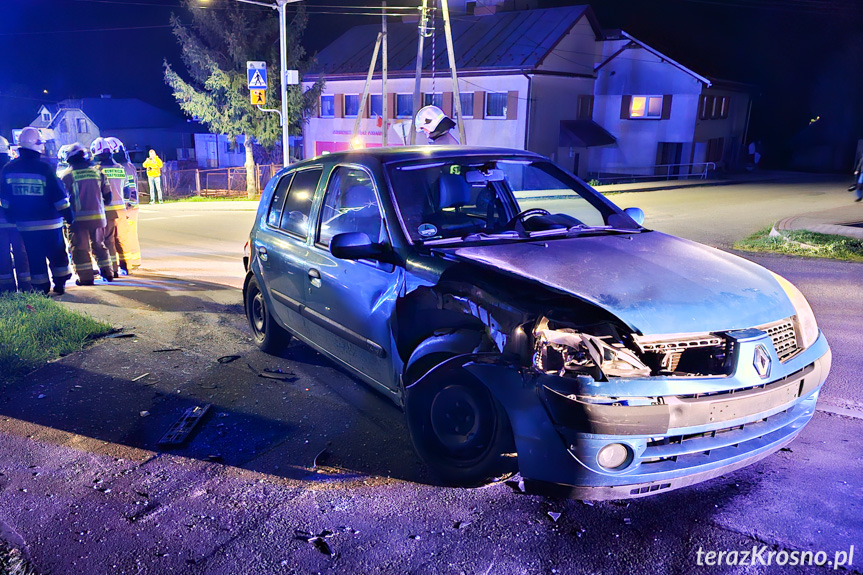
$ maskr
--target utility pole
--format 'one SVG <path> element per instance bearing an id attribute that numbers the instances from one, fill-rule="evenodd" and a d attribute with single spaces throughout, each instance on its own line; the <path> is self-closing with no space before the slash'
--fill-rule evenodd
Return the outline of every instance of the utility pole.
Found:
<path id="1" fill-rule="evenodd" d="M 420 98 L 421 92 L 421 84 L 423 60 L 424 40 L 428 35 L 428 0 L 422 0 L 422 4 L 419 25 L 419 33 L 416 66 L 415 85 L 413 97 L 413 112 L 411 117 L 410 136 L 410 145 L 416 145 L 416 132 L 414 124 L 417 114 L 421 106 Z"/>
<path id="2" fill-rule="evenodd" d="M 377 37 L 364 88 L 357 113 L 352 132 L 351 143 L 353 144 L 358 136 L 359 128 L 362 116 L 363 116 L 369 93 L 372 78 L 379 50 L 383 37 L 383 33 L 379 33 Z"/>
<path id="3" fill-rule="evenodd" d="M 382 19 L 382 147 L 388 147 L 388 121 L 389 117 L 387 84 L 388 62 L 387 33 L 387 24 L 386 1 L 382 1 L 383 12 Z"/>
<path id="4" fill-rule="evenodd" d="M 267 7 L 276 10 L 279 18 L 280 38 L 280 77 L 281 99 L 282 135 L 283 157 L 283 165 L 287 167 L 290 162 L 290 152 L 289 127 L 290 123 L 288 114 L 287 91 L 287 35 L 286 8 L 287 4 L 296 2 L 300 0 L 275 0 L 276 4 L 261 2 L 254 0 L 236 0 L 240 2 Z"/>

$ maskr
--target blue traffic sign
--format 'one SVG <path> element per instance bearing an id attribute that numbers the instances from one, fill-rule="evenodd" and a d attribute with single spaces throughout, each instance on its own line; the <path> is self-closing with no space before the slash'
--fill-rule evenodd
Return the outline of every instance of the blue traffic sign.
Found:
<path id="1" fill-rule="evenodd" d="M 260 61 L 247 61 L 247 68 L 248 88 L 251 90 L 265 90 L 268 88 L 266 62 Z"/>

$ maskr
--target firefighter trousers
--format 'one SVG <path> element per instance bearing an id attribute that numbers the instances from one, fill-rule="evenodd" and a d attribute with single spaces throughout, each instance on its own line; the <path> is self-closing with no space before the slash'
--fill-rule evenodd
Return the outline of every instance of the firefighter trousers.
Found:
<path id="1" fill-rule="evenodd" d="M 72 224 L 69 230 L 70 251 L 74 270 L 77 275 L 80 285 L 94 285 L 95 276 L 92 264 L 91 254 L 95 257 L 101 276 L 108 281 L 112 281 L 113 277 L 112 259 L 104 242 L 104 227 L 88 227 Z"/>
<path id="2" fill-rule="evenodd" d="M 32 289 L 29 264 L 25 247 L 19 232 L 13 227 L 0 228 L 0 292 L 28 291 Z"/>
<path id="3" fill-rule="evenodd" d="M 31 282 L 34 289 L 48 293 L 50 289 L 49 267 L 55 285 L 62 287 L 71 277 L 71 269 L 62 230 L 60 227 L 55 229 L 20 232 L 27 253 L 31 275 Z"/>
<path id="4" fill-rule="evenodd" d="M 138 235 L 138 207 L 126 208 L 126 226 L 125 231 L 121 231 L 118 227 L 118 236 L 123 249 L 119 254 L 119 267 L 129 272 L 141 266 L 141 260 L 140 247 Z"/>
<path id="5" fill-rule="evenodd" d="M 128 238 L 128 224 L 124 211 L 115 212 L 119 217 L 112 218 L 109 214 L 105 231 L 105 244 L 110 256 L 114 277 L 119 277 L 119 266 L 121 258 L 128 248 L 124 245 L 123 240 Z"/>

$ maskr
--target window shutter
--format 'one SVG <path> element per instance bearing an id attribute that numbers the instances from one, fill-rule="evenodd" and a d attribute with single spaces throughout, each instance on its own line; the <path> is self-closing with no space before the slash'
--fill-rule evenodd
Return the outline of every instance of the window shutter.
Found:
<path id="1" fill-rule="evenodd" d="M 396 103 L 396 94 L 392 92 L 387 92 L 387 114 L 389 121 L 397 116 Z"/>
<path id="2" fill-rule="evenodd" d="M 334 116 L 337 118 L 344 118 L 344 94 L 334 94 Z"/>
<path id="3" fill-rule="evenodd" d="M 518 100 L 518 91 L 508 91 L 507 100 L 507 105 L 506 120 L 517 120 Z"/>
<path id="4" fill-rule="evenodd" d="M 317 101 L 316 101 L 314 110 L 313 111 L 313 115 L 316 117 L 321 117 L 322 109 L 321 100 L 321 96 L 319 96 Z"/>
<path id="5" fill-rule="evenodd" d="M 448 117 L 452 118 L 454 117 L 453 102 L 453 92 L 444 92 L 442 96 L 442 110 Z"/>
<path id="6" fill-rule="evenodd" d="M 705 119 L 705 113 L 704 115 L 706 100 L 706 95 L 699 95 L 699 104 L 698 109 L 697 118 L 703 120 Z"/>
<path id="7" fill-rule="evenodd" d="M 359 110 L 359 114 L 362 118 L 366 119 L 370 117 L 371 97 L 367 96 L 365 103 L 362 110 Z M 362 98 L 361 94 L 358 98 Z"/>
<path id="8" fill-rule="evenodd" d="M 630 119 L 630 109 L 632 97 L 631 95 L 623 95 L 622 98 L 621 104 L 620 119 Z"/>
<path id="9" fill-rule="evenodd" d="M 474 91 L 474 113 L 473 115 L 474 119 L 483 119 L 485 116 L 485 91 Z"/>
<path id="10" fill-rule="evenodd" d="M 664 95 L 663 97 L 662 104 L 661 119 L 665 120 L 670 118 L 671 113 L 672 95 Z"/>

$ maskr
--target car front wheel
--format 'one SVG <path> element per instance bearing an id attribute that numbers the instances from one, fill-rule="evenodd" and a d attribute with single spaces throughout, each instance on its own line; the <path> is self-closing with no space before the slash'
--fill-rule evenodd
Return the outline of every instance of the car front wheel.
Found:
<path id="1" fill-rule="evenodd" d="M 262 351 L 272 354 L 277 354 L 285 348 L 290 339 L 289 334 L 278 324 L 271 314 L 256 277 L 252 275 L 246 288 L 245 299 L 245 311 L 256 344 Z"/>
<path id="2" fill-rule="evenodd" d="M 465 371 L 459 370 L 457 377 L 442 377 L 423 382 L 417 387 L 407 389 L 405 407 L 409 432 L 416 451 L 433 472 L 447 483 L 458 485 L 479 485 L 508 472 L 514 471 L 515 460 L 505 455 L 513 449 L 512 431 L 505 410 L 486 387 Z"/>

